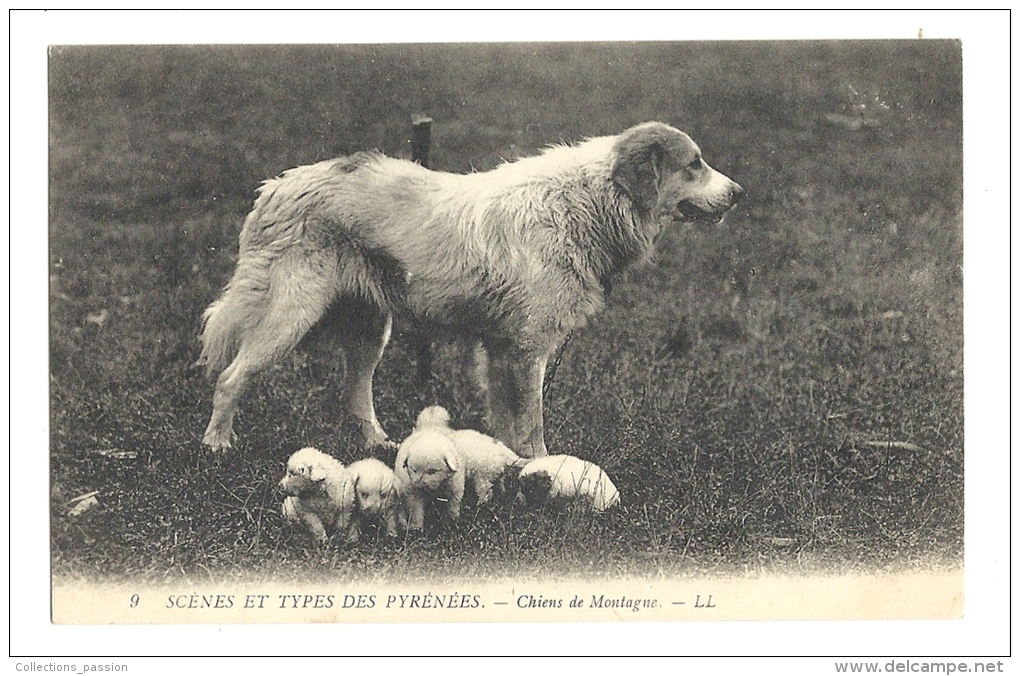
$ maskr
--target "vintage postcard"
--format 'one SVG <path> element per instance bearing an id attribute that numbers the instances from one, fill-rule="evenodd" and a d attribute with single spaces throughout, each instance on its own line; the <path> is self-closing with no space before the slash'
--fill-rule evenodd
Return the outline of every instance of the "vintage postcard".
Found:
<path id="1" fill-rule="evenodd" d="M 562 622 L 960 618 L 964 609 L 963 48 L 959 39 L 903 39 L 290 45 L 51 45 L 48 53 L 50 485 L 51 620 L 56 624 Z"/>

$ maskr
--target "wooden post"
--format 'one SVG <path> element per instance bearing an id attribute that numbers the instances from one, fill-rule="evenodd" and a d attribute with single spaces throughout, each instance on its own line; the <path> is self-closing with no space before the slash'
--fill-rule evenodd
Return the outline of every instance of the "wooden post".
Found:
<path id="1" fill-rule="evenodd" d="M 429 154 L 431 139 L 431 131 L 432 119 L 425 115 L 418 113 L 411 114 L 412 132 L 412 161 L 419 163 L 423 167 L 429 168 Z"/>
<path id="2" fill-rule="evenodd" d="M 411 117 L 412 129 L 412 160 L 425 168 L 429 168 L 429 153 L 431 141 L 431 134 L 432 118 L 420 113 L 413 113 Z M 414 332 L 411 337 L 417 360 L 417 370 L 416 375 L 419 386 L 433 384 L 433 361 L 434 349 L 433 342 L 426 332 L 420 330 Z M 435 394 L 433 390 L 431 399 L 435 400 Z"/>

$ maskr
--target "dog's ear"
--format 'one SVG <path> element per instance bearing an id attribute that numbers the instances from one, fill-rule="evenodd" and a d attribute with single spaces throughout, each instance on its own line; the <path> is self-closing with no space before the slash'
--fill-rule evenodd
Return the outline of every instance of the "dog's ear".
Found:
<path id="1" fill-rule="evenodd" d="M 659 189 L 662 179 L 670 171 L 670 155 L 676 153 L 682 145 L 685 135 L 667 124 L 659 122 L 647 122 L 630 128 L 620 136 L 613 148 L 615 156 L 612 172 L 613 180 L 630 200 L 641 214 L 645 215 L 654 209 L 659 200 Z"/>
<path id="2" fill-rule="evenodd" d="M 459 467 L 459 463 L 456 456 L 453 452 L 447 451 L 444 454 L 444 459 L 446 464 L 451 471 L 454 472 L 458 471 Z"/>
<path id="3" fill-rule="evenodd" d="M 623 134 L 614 147 L 616 157 L 612 170 L 612 177 L 614 181 L 631 200 L 642 215 L 646 214 L 654 208 L 658 201 L 660 181 L 664 170 L 663 166 L 667 151 L 660 131 L 654 128 L 638 127 Z"/>
<path id="4" fill-rule="evenodd" d="M 322 465 L 318 463 L 307 466 L 307 475 L 310 480 L 314 482 L 320 482 L 325 480 L 326 476 L 326 468 Z"/>

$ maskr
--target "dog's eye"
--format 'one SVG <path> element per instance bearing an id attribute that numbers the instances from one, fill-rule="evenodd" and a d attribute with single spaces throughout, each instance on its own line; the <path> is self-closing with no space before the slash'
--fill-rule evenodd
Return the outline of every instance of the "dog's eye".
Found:
<path id="1" fill-rule="evenodd" d="M 690 164 L 689 162 L 688 168 L 692 170 L 698 170 L 702 168 L 703 164 L 702 158 L 698 155 Z"/>

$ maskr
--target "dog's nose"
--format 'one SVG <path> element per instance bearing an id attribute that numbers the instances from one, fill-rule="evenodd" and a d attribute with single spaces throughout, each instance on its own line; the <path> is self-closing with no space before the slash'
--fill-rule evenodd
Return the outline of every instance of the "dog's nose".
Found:
<path id="1" fill-rule="evenodd" d="M 731 204 L 736 204 L 740 199 L 744 193 L 744 189 L 738 184 L 734 183 L 731 189 Z"/>

